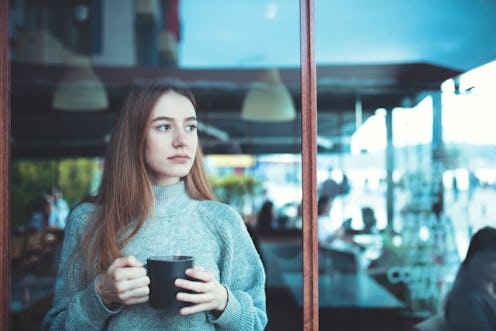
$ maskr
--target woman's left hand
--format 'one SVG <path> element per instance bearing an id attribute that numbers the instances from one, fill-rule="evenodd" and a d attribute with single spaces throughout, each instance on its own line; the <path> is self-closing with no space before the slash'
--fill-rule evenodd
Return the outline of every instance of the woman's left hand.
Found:
<path id="1" fill-rule="evenodd" d="M 186 275 L 191 278 L 198 280 L 194 281 L 183 279 L 178 279 L 175 281 L 175 285 L 180 288 L 192 291 L 196 293 L 189 293 L 181 292 L 177 294 L 177 300 L 180 301 L 193 303 L 192 305 L 181 309 L 180 312 L 181 315 L 187 315 L 205 311 L 216 311 L 220 313 L 223 312 L 227 304 L 228 298 L 227 289 L 216 280 L 213 275 L 202 267 L 194 267 L 196 268 L 186 270 Z"/>

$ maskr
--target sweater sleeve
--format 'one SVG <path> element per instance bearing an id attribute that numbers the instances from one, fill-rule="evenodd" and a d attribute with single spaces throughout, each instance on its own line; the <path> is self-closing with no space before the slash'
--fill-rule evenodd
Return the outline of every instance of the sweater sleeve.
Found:
<path id="1" fill-rule="evenodd" d="M 96 290 L 96 279 L 91 282 L 88 286 L 84 286 L 80 276 L 81 272 L 81 261 L 80 257 L 77 253 L 79 240 L 87 217 L 92 208 L 91 204 L 84 204 L 77 207 L 69 216 L 65 230 L 64 241 L 57 275 L 55 283 L 54 298 L 52 307 L 45 316 L 42 326 L 42 330 L 99 330 L 103 329 L 109 317 L 120 312 L 121 306 L 114 310 L 109 310 L 103 303 Z"/>
<path id="2" fill-rule="evenodd" d="M 260 257 L 248 232 L 239 214 L 229 207 L 224 217 L 230 220 L 230 224 L 216 225 L 220 227 L 223 255 L 220 271 L 220 281 L 228 289 L 228 303 L 223 313 L 216 319 L 212 313 L 208 315 L 210 321 L 215 324 L 219 330 L 234 330 L 247 331 L 264 330 L 267 323 L 265 288 L 265 272 Z"/>

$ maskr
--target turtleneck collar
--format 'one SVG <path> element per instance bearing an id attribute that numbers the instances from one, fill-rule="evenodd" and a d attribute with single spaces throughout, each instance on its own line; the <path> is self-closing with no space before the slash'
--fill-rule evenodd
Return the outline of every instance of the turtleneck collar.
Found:
<path id="1" fill-rule="evenodd" d="M 177 183 L 171 185 L 153 186 L 153 191 L 155 202 L 155 207 L 154 212 L 155 216 L 171 216 L 180 212 L 187 210 L 190 204 L 194 202 L 189 196 L 186 191 L 185 184 L 182 180 Z"/>

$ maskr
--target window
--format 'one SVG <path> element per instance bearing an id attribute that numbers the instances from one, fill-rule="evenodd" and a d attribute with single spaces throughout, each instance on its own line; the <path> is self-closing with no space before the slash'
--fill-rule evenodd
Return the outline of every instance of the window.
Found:
<path id="1" fill-rule="evenodd" d="M 0 72 L 10 71 L 10 77 L 1 74 L 0 165 L 2 251 L 6 253 L 10 229 L 25 222 L 11 192 L 17 193 L 17 165 L 27 159 L 49 164 L 50 184 L 61 184 L 61 164 L 84 157 L 95 171 L 92 181 L 97 182 L 101 158 L 124 96 L 134 84 L 157 79 L 181 79 L 191 86 L 199 104 L 199 130 L 207 166 L 219 198 L 237 209 L 248 225 L 256 227 L 258 213 L 271 202 L 269 226 L 256 239 L 266 267 L 269 329 L 348 327 L 352 330 L 406 328 L 439 313 L 473 234 L 494 219 L 493 203 L 495 182 L 494 137 L 489 118 L 495 102 L 487 91 L 493 88 L 495 44 L 475 36 L 481 31 L 493 36 L 496 9 L 493 4 L 461 4 L 450 7 L 450 16 L 440 4 L 380 3 L 317 1 L 212 1 L 129 1 L 57 2 L 57 6 L 33 1 L 2 2 L 0 16 L 1 43 Z M 66 87 L 82 74 L 92 87 L 81 100 Z M 271 86 L 269 99 L 279 104 L 261 112 L 264 97 L 259 95 L 260 87 Z M 462 32 L 444 28 L 454 22 L 444 22 L 444 16 L 470 23 Z M 7 294 L 9 263 L 2 259 L 2 290 Z M 342 293 L 344 288 L 356 288 L 355 293 Z"/>

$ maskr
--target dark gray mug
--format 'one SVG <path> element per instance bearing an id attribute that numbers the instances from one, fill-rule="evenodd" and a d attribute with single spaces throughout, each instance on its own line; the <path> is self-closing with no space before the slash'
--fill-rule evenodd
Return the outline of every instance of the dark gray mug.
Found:
<path id="1" fill-rule="evenodd" d="M 150 294 L 149 296 L 151 307 L 156 308 L 179 309 L 190 305 L 190 303 L 178 301 L 176 298 L 177 293 L 182 292 L 189 292 L 189 291 L 179 288 L 174 285 L 174 281 L 178 278 L 189 279 L 185 274 L 185 270 L 194 267 L 194 257 L 174 255 L 172 256 L 159 256 L 149 257 L 147 260 L 147 272 L 150 279 Z"/>

